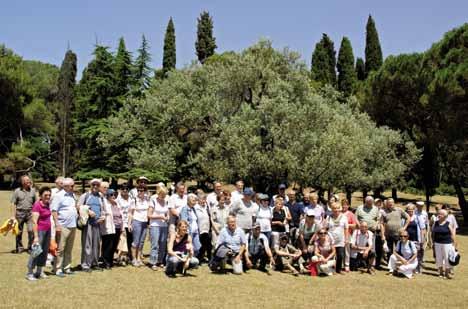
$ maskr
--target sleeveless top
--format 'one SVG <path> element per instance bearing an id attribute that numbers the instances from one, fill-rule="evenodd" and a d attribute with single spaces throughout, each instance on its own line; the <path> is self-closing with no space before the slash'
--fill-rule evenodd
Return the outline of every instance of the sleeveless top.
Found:
<path id="1" fill-rule="evenodd" d="M 447 244 L 451 244 L 452 242 L 451 233 L 449 227 L 450 222 L 446 221 L 444 224 L 440 225 L 438 221 L 436 221 L 433 228 L 434 238 L 434 243 Z"/>
<path id="2" fill-rule="evenodd" d="M 187 234 L 178 242 L 175 238 L 173 245 L 173 251 L 175 252 L 179 252 L 184 253 L 187 251 L 187 247 L 186 247 L 188 240 L 188 234 Z"/>
<path id="3" fill-rule="evenodd" d="M 418 238 L 418 228 L 417 219 L 415 216 L 413 221 L 411 217 L 410 221 L 411 220 L 408 225 L 406 230 L 408 234 L 410 242 L 411 241 L 419 241 Z"/>
<path id="4" fill-rule="evenodd" d="M 286 214 L 284 209 L 282 209 L 278 211 L 275 209 L 273 210 L 272 221 L 279 221 L 284 222 L 284 221 L 286 218 Z M 285 232 L 285 226 L 276 225 L 272 225 L 272 231 L 275 232 Z"/>

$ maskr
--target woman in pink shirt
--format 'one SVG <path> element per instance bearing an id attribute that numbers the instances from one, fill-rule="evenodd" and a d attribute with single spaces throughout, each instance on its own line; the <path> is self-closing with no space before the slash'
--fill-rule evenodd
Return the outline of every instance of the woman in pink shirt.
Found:
<path id="1" fill-rule="evenodd" d="M 350 203 L 347 199 L 343 199 L 341 202 L 342 206 L 342 213 L 347 217 L 348 221 L 348 237 L 350 238 L 357 226 L 357 221 L 356 217 L 352 211 L 350 209 Z M 350 257 L 351 247 L 349 239 L 348 240 L 345 245 L 345 271 L 349 273 L 350 267 L 349 269 L 350 263 Z"/>
<path id="2" fill-rule="evenodd" d="M 28 263 L 28 272 L 26 278 L 27 280 L 34 281 L 40 278 L 43 279 L 48 277 L 43 273 L 42 269 L 45 265 L 49 248 L 51 232 L 51 223 L 50 219 L 51 213 L 49 205 L 51 194 L 51 189 L 48 187 L 43 187 L 39 190 L 40 198 L 33 206 L 32 210 L 33 232 L 34 233 L 33 248 Z M 41 254 L 36 255 L 35 247 L 39 246 L 42 250 Z M 36 271 L 34 272 L 35 267 Z"/>

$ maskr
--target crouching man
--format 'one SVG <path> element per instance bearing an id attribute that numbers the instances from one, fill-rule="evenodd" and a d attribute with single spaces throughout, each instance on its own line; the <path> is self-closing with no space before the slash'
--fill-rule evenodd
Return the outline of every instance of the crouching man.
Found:
<path id="1" fill-rule="evenodd" d="M 247 250 L 245 250 L 244 258 L 245 262 L 245 269 L 257 268 L 259 270 L 264 272 L 268 270 L 266 270 L 266 264 L 270 262 L 270 266 L 274 265 L 274 260 L 270 249 L 268 240 L 266 236 L 261 233 L 261 228 L 259 223 L 255 223 L 252 228 L 252 232 L 248 234 L 247 239 Z"/>
<path id="2" fill-rule="evenodd" d="M 210 269 L 213 271 L 217 271 L 224 272 L 226 263 L 227 263 L 232 265 L 234 274 L 241 274 L 243 270 L 242 261 L 246 247 L 246 238 L 245 234 L 241 228 L 237 227 L 236 218 L 235 216 L 228 216 L 227 221 L 227 226 L 221 230 L 213 257 L 209 264 Z"/>

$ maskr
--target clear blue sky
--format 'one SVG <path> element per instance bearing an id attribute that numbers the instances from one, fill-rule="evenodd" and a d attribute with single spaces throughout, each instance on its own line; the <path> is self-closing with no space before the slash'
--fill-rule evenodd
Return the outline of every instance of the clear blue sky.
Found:
<path id="1" fill-rule="evenodd" d="M 264 0 L 207 0 L 203 1 L 191 0 L 78 0 L 74 1 L 60 0 L 2 1 L 0 8 L 0 43 L 4 43 L 26 59 L 33 59 L 60 65 L 69 41 L 71 49 L 77 53 L 80 72 L 89 61 L 97 37 L 99 43 L 109 46 L 115 50 L 119 36 L 123 36 L 130 51 L 136 50 L 141 42 L 141 34 L 145 34 L 150 44 L 154 67 L 161 67 L 163 38 L 169 17 L 173 17 L 175 23 L 177 52 L 177 66 L 182 67 L 196 58 L 194 48 L 196 33 L 196 20 L 202 10 L 208 10 L 214 19 L 214 30 L 219 52 L 230 50 L 239 51 L 253 44 L 261 37 L 270 39 L 277 48 L 287 47 L 300 53 L 309 66 L 313 48 L 323 33 L 327 33 L 334 41 L 337 50 L 343 35 L 350 38 L 356 57 L 363 57 L 365 44 L 365 27 L 368 15 L 372 14 L 376 22 L 384 55 L 423 51 L 430 47 L 432 43 L 440 39 L 445 32 L 468 21 L 468 0 L 404 0 L 383 1 L 369 0 L 324 0 L 290 0 L 286 1 Z"/>

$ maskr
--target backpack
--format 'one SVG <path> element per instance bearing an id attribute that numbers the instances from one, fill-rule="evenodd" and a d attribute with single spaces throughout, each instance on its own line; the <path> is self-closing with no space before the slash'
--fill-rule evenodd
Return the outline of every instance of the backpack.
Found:
<path id="1" fill-rule="evenodd" d="M 401 256 L 403 257 L 403 255 L 401 251 L 402 247 L 402 244 L 400 240 L 398 243 L 397 249 L 397 253 Z M 408 240 L 409 244 L 409 246 L 411 250 L 412 251 L 416 250 L 416 248 L 413 242 Z M 414 255 L 414 254 L 409 258 L 410 260 Z"/>

